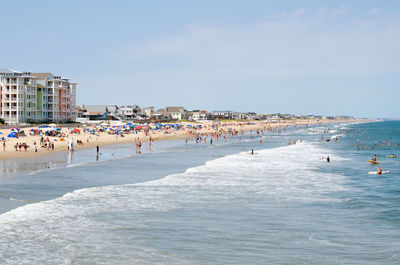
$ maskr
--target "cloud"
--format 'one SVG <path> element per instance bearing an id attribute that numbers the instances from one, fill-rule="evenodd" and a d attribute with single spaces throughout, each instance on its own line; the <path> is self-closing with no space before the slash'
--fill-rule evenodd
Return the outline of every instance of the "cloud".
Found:
<path id="1" fill-rule="evenodd" d="M 246 27 L 209 27 L 193 26 L 178 34 L 155 39 L 143 44 L 128 46 L 118 50 L 114 55 L 124 61 L 133 61 L 138 62 L 163 60 L 168 59 L 174 67 L 206 72 L 210 69 L 215 69 L 214 75 L 218 73 L 219 78 L 234 76 L 242 76 L 255 77 L 270 76 L 337 75 L 366 74 L 399 71 L 400 56 L 396 49 L 400 44 L 400 27 L 396 24 L 382 26 L 376 25 L 367 20 L 344 18 L 337 18 L 338 14 L 344 14 L 346 8 L 334 9 L 323 8 L 308 12 L 302 7 L 277 19 L 263 21 Z M 332 16 L 320 16 L 323 12 Z"/>
<path id="2" fill-rule="evenodd" d="M 387 106 L 396 106 L 396 100 L 400 95 L 397 87 L 400 68 L 400 22 L 398 18 L 374 17 L 366 16 L 347 6 L 337 8 L 300 8 L 266 17 L 256 23 L 228 25 L 191 25 L 173 34 L 152 36 L 148 39 L 115 47 L 109 60 L 109 68 L 115 72 L 99 76 L 88 77 L 84 74 L 87 81 L 80 81 L 83 87 L 95 87 L 99 94 L 107 95 L 104 102 L 114 102 L 118 104 L 128 104 L 132 100 L 141 105 L 154 105 L 160 107 L 167 105 L 183 105 L 188 108 L 227 109 L 242 111 L 344 114 L 372 116 L 398 116 L 398 110 Z M 81 91 L 94 105 L 98 99 L 86 89 Z M 108 93 L 110 86 L 118 88 L 118 93 Z M 387 100 L 376 100 L 376 91 L 379 91 L 379 97 Z"/>
<path id="3" fill-rule="evenodd" d="M 367 12 L 367 15 L 376 15 L 382 12 L 381 11 L 379 8 L 373 8 L 371 9 Z"/>
<path id="4" fill-rule="evenodd" d="M 293 16 L 296 17 L 298 17 L 306 13 L 306 9 L 304 8 L 300 8 L 298 9 L 293 12 Z"/>

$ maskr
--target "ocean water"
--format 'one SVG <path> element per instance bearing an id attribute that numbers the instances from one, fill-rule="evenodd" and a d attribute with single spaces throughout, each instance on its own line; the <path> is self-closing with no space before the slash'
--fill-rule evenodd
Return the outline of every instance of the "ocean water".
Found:
<path id="1" fill-rule="evenodd" d="M 400 264 L 400 159 L 384 157 L 393 153 L 400 154 L 400 122 L 375 122 L 377 123 L 345 124 L 292 129 L 277 135 L 268 134 L 251 137 L 249 133 L 238 138 L 197 144 L 193 142 L 173 141 L 156 142 L 154 151 L 145 150 L 141 155 L 135 155 L 134 145 L 119 145 L 102 148 L 100 159 L 96 162 L 94 149 L 75 152 L 71 158 L 66 154 L 56 154 L 48 161 L 44 157 L 33 160 L 3 161 L 0 182 L 0 190 L 3 212 L 0 216 L 0 264 Z M 380 166 L 391 173 L 386 175 L 369 175 L 367 171 L 375 171 L 378 166 L 372 166 L 367 162 L 376 153 Z M 288 145 L 288 140 L 304 140 L 294 145 Z M 366 146 L 365 150 L 357 150 L 357 146 Z M 329 154 L 331 163 L 325 161 Z M 261 137 L 264 144 L 257 143 Z M 249 154 L 252 148 L 256 154 Z"/>

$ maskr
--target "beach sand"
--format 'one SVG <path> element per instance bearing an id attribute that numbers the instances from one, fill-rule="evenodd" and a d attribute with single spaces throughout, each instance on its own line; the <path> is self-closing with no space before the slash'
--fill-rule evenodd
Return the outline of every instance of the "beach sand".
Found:
<path id="1" fill-rule="evenodd" d="M 124 134 L 124 137 L 110 134 L 103 132 L 99 132 L 99 135 L 93 135 L 89 133 L 84 133 L 82 127 L 79 134 L 75 133 L 71 134 L 71 130 L 75 128 L 61 128 L 61 132 L 67 137 L 53 137 L 49 136 L 50 142 L 54 143 L 54 152 L 52 149 L 48 150 L 40 146 L 41 135 L 29 135 L 30 130 L 37 127 L 22 128 L 28 136 L 17 138 L 8 138 L 7 135 L 12 131 L 9 129 L 0 129 L 0 137 L 4 137 L 6 145 L 5 151 L 3 151 L 3 142 L 0 146 L 0 159 L 5 159 L 30 156 L 47 155 L 56 152 L 68 152 L 68 139 L 73 136 L 75 150 L 91 148 L 114 144 L 127 143 L 133 143 L 138 139 L 142 142 L 148 141 L 152 137 L 155 141 L 167 139 L 183 139 L 193 137 L 194 133 L 201 134 L 212 134 L 217 133 L 217 129 L 221 132 L 226 132 L 230 130 L 234 130 L 240 132 L 244 131 L 259 130 L 278 128 L 283 128 L 293 126 L 304 126 L 308 125 L 329 123 L 336 122 L 356 122 L 359 120 L 326 120 L 298 120 L 294 121 L 288 121 L 277 123 L 261 121 L 252 121 L 250 125 L 248 122 L 220 122 L 218 127 L 212 127 L 213 122 L 204 122 L 202 129 L 194 130 L 185 126 L 181 130 L 157 131 L 150 131 L 148 135 L 143 132 Z M 16 151 L 15 146 L 16 143 L 26 143 L 29 147 L 26 151 L 22 148 Z M 77 145 L 77 140 L 82 141 L 82 145 Z M 35 153 L 34 143 L 36 141 L 37 151 Z M 89 129 L 94 127 L 85 127 Z"/>

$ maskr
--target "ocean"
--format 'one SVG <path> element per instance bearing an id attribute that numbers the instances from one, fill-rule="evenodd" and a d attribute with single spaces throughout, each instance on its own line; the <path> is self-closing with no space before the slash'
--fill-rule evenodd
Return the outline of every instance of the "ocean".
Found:
<path id="1" fill-rule="evenodd" d="M 92 149 L 76 151 L 72 154 L 58 153 L 51 156 L 1 161 L 0 184 L 0 264 L 400 264 L 400 159 L 384 157 L 394 153 L 400 156 L 400 121 L 350 124 L 334 124 L 289 129 L 278 135 L 267 133 L 258 136 L 255 132 L 247 133 L 239 137 L 197 144 L 193 141 L 173 140 L 155 142 L 154 151 L 150 151 L 145 142 L 143 154 L 136 155 L 134 144 L 115 145 L 101 148 L 100 160 L 96 162 L 96 151 Z M 376 171 L 378 166 L 391 172 L 385 175 L 369 175 L 368 171 Z M 380 165 L 373 166 L 367 162 L 376 153 Z M 297 140 L 297 145 L 288 145 L 289 141 Z M 330 164 L 325 160 L 328 155 L 331 160 Z"/>

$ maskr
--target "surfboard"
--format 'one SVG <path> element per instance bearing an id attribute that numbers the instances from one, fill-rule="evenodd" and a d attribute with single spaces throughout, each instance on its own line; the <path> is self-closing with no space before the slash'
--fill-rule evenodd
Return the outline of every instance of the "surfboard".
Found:
<path id="1" fill-rule="evenodd" d="M 371 171 L 373 172 L 368 172 L 368 174 L 380 175 L 375 171 Z M 382 171 L 382 174 L 386 174 L 390 173 L 390 171 Z"/>
<path id="2" fill-rule="evenodd" d="M 368 162 L 374 165 L 379 164 L 379 162 L 371 160 L 368 160 Z"/>
<path id="3" fill-rule="evenodd" d="M 384 156 L 387 158 L 397 158 L 397 156 L 393 157 L 392 155 L 388 156 Z"/>

